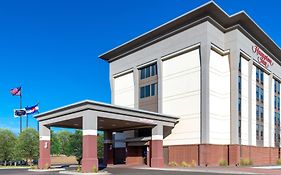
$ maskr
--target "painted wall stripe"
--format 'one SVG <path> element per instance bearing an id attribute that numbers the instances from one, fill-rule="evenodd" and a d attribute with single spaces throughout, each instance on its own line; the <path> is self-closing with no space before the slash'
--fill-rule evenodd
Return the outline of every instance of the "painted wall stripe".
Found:
<path id="1" fill-rule="evenodd" d="M 97 135 L 97 130 L 83 130 L 83 135 Z"/>
<path id="2" fill-rule="evenodd" d="M 163 135 L 152 135 L 152 140 L 163 140 Z"/>
<path id="3" fill-rule="evenodd" d="M 50 136 L 40 136 L 39 140 L 51 141 L 49 140 L 51 140 Z"/>

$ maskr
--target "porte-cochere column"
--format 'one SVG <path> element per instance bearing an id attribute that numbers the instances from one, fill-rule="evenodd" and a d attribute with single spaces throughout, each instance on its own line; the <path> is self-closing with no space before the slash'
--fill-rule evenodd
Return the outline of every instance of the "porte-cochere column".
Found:
<path id="1" fill-rule="evenodd" d="M 50 148 L 50 129 L 47 127 L 41 124 L 39 124 L 39 157 L 40 155 L 38 165 L 39 169 L 48 169 L 51 165 Z"/>
<path id="2" fill-rule="evenodd" d="M 98 171 L 98 167 L 97 148 L 97 116 L 95 112 L 89 111 L 85 111 L 83 117 L 83 136 L 82 165 L 82 172 L 86 173 L 89 172 L 94 172 L 92 171 L 96 168 Z"/>
<path id="3" fill-rule="evenodd" d="M 161 125 L 156 125 L 156 126 L 152 128 L 152 138 L 150 146 L 151 148 L 151 167 L 160 167 L 160 168 L 164 166 L 163 148 L 163 126 Z"/>

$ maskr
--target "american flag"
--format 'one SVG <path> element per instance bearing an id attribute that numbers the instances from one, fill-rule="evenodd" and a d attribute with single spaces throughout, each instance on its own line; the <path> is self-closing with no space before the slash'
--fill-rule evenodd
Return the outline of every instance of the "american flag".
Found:
<path id="1" fill-rule="evenodd" d="M 21 87 L 17 87 L 10 90 L 11 95 L 16 96 L 21 96 Z"/>

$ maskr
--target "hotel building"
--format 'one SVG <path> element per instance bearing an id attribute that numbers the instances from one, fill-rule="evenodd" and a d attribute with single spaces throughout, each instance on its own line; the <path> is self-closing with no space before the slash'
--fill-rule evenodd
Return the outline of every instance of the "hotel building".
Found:
<path id="1" fill-rule="evenodd" d="M 105 151 L 108 163 L 147 164 L 151 166 L 160 167 L 171 162 L 194 162 L 201 166 L 217 166 L 221 160 L 227 161 L 229 165 L 238 165 L 241 159 L 251 159 L 254 165 L 275 164 L 280 157 L 280 93 L 281 71 L 281 49 L 244 11 L 229 15 L 213 2 L 210 2 L 189 12 L 117 47 L 101 55 L 100 58 L 108 62 L 110 67 L 110 80 L 112 99 L 112 106 L 139 112 L 146 112 L 152 115 L 160 115 L 166 119 L 172 118 L 171 125 L 160 124 L 161 128 L 156 129 L 149 125 L 140 125 L 132 127 L 124 126 L 124 122 L 115 123 L 118 127 L 111 129 L 105 129 L 104 125 L 100 120 L 96 129 L 105 131 L 105 144 L 111 144 L 110 150 Z M 158 140 L 157 145 L 153 151 L 153 140 Z M 51 113 L 38 115 L 39 123 L 41 118 Z M 157 161 L 155 165 L 155 153 Z"/>

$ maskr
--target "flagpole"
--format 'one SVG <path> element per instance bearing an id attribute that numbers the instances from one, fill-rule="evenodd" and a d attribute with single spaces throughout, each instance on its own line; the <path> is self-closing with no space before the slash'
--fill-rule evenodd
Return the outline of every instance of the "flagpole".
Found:
<path id="1" fill-rule="evenodd" d="M 22 109 L 22 89 L 21 89 L 21 92 L 20 92 L 20 109 Z M 22 132 L 22 117 L 20 116 L 20 133 Z M 22 88 L 22 87 L 21 87 Z"/>
<path id="2" fill-rule="evenodd" d="M 27 115 L 26 118 L 27 116 L 26 121 L 26 128 L 28 128 L 28 115 L 29 117 L 28 113 Z"/>

